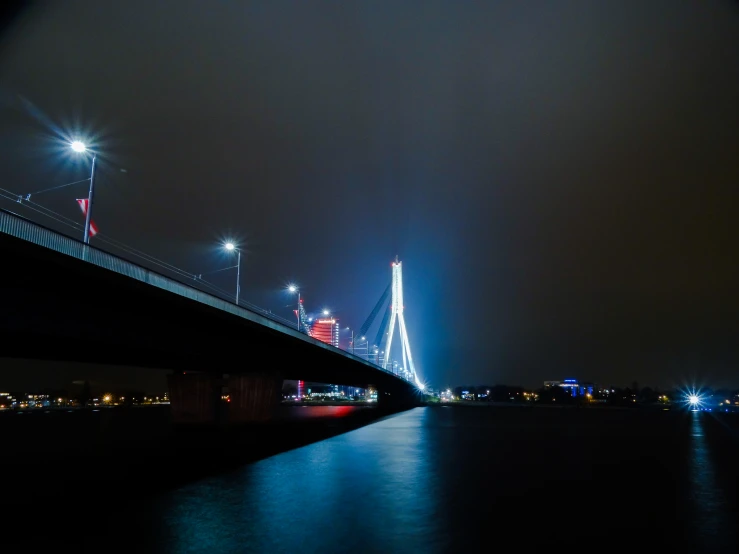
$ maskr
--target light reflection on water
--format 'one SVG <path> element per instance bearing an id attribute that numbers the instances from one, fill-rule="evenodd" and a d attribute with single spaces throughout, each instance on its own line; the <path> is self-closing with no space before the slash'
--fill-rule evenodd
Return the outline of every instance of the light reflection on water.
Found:
<path id="1" fill-rule="evenodd" d="M 288 405 L 283 405 L 279 411 L 278 418 L 291 420 L 325 418 L 339 418 L 346 417 L 362 410 L 373 409 L 363 406 L 353 406 L 349 405 L 337 406 L 324 406 Z"/>
<path id="2" fill-rule="evenodd" d="M 428 411 L 416 409 L 366 427 L 249 465 L 229 475 L 209 479 L 184 488 L 171 495 L 167 503 L 163 544 L 173 552 L 246 552 L 344 552 L 358 549 L 368 552 L 433 552 L 442 549 L 438 503 L 430 459 L 425 450 L 427 427 L 423 426 Z"/>
<path id="3" fill-rule="evenodd" d="M 717 480 L 716 469 L 705 433 L 705 418 L 710 417 L 710 413 L 698 411 L 692 411 L 690 457 L 691 499 L 693 503 L 693 515 L 690 524 L 704 548 L 719 548 L 731 540 L 725 536 L 726 530 L 732 529 L 732 523 L 727 515 L 732 510 Z"/>
<path id="4" fill-rule="evenodd" d="M 735 551 L 732 446 L 723 428 L 707 413 L 640 413 L 635 411 L 462 408 L 419 408 L 325 440 L 162 494 L 151 510 L 143 510 L 138 533 L 145 541 L 157 541 L 157 552 L 383 552 L 454 552 L 508 545 L 548 548 L 559 540 L 548 529 L 577 529 L 579 541 L 607 541 L 607 546 L 630 552 L 638 535 L 641 545 L 682 552 L 690 544 L 695 552 Z M 120 524 L 132 529 L 125 519 Z"/>

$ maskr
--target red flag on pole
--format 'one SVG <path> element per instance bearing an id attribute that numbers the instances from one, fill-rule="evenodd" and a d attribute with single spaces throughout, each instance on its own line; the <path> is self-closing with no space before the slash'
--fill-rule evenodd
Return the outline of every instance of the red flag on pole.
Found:
<path id="1" fill-rule="evenodd" d="M 83 214 L 85 216 L 87 215 L 88 199 L 77 199 L 76 201 L 80 207 Z M 96 225 L 92 219 L 90 222 L 90 228 L 89 232 L 91 237 L 96 235 L 98 233 L 98 229 Z"/>

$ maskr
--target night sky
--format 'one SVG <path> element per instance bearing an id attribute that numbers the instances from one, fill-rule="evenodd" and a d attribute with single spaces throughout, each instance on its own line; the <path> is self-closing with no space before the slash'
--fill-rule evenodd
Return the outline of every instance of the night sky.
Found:
<path id="1" fill-rule="evenodd" d="M 64 150 L 63 138 L 88 137 L 102 153 L 94 216 L 103 233 L 197 274 L 230 264 L 217 248 L 222 239 L 234 236 L 248 253 L 242 267 L 242 296 L 249 301 L 291 318 L 286 283 L 298 282 L 309 310 L 331 309 L 343 325 L 359 328 L 386 286 L 395 254 L 403 261 L 408 331 L 420 375 L 433 386 L 484 383 L 540 385 L 543 380 L 572 376 L 601 383 L 739 385 L 739 2 L 724 0 L 432 2 L 428 0 L 205 2 L 184 0 L 105 2 L 71 0 L 30 6 L 5 30 L 0 42 L 0 187 L 22 194 L 84 178 L 89 169 Z M 87 195 L 85 184 L 39 195 L 36 201 L 68 217 L 82 220 L 74 199 Z M 233 290 L 233 272 L 212 277 L 224 289 Z M 16 204 L 0 201 L 0 206 L 20 212 Z"/>

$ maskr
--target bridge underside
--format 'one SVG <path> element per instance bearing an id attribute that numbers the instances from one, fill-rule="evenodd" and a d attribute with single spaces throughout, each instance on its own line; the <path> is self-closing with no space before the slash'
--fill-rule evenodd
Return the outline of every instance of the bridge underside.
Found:
<path id="1" fill-rule="evenodd" d="M 0 233 L 2 313 L 0 320 L 0 357 L 10 357 L 145 367 L 183 372 L 201 372 L 217 379 L 229 374 L 229 389 L 240 390 L 244 407 L 256 401 L 246 392 L 251 390 L 262 397 L 270 397 L 277 383 L 287 378 L 364 387 L 371 385 L 398 398 L 409 398 L 414 390 L 412 385 L 370 366 L 354 360 L 333 349 L 323 348 L 277 330 L 23 240 Z M 243 410 L 256 415 L 243 419 L 262 419 L 264 413 L 253 406 Z"/>

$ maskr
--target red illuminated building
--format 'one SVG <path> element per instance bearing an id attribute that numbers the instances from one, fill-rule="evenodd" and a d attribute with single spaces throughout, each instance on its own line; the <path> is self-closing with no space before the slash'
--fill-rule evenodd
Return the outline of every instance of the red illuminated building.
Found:
<path id="1" fill-rule="evenodd" d="M 336 319 L 332 318 L 323 318 L 314 320 L 311 330 L 311 335 L 315 338 L 325 343 L 330 344 L 338 348 L 339 346 L 339 325 Z"/>

